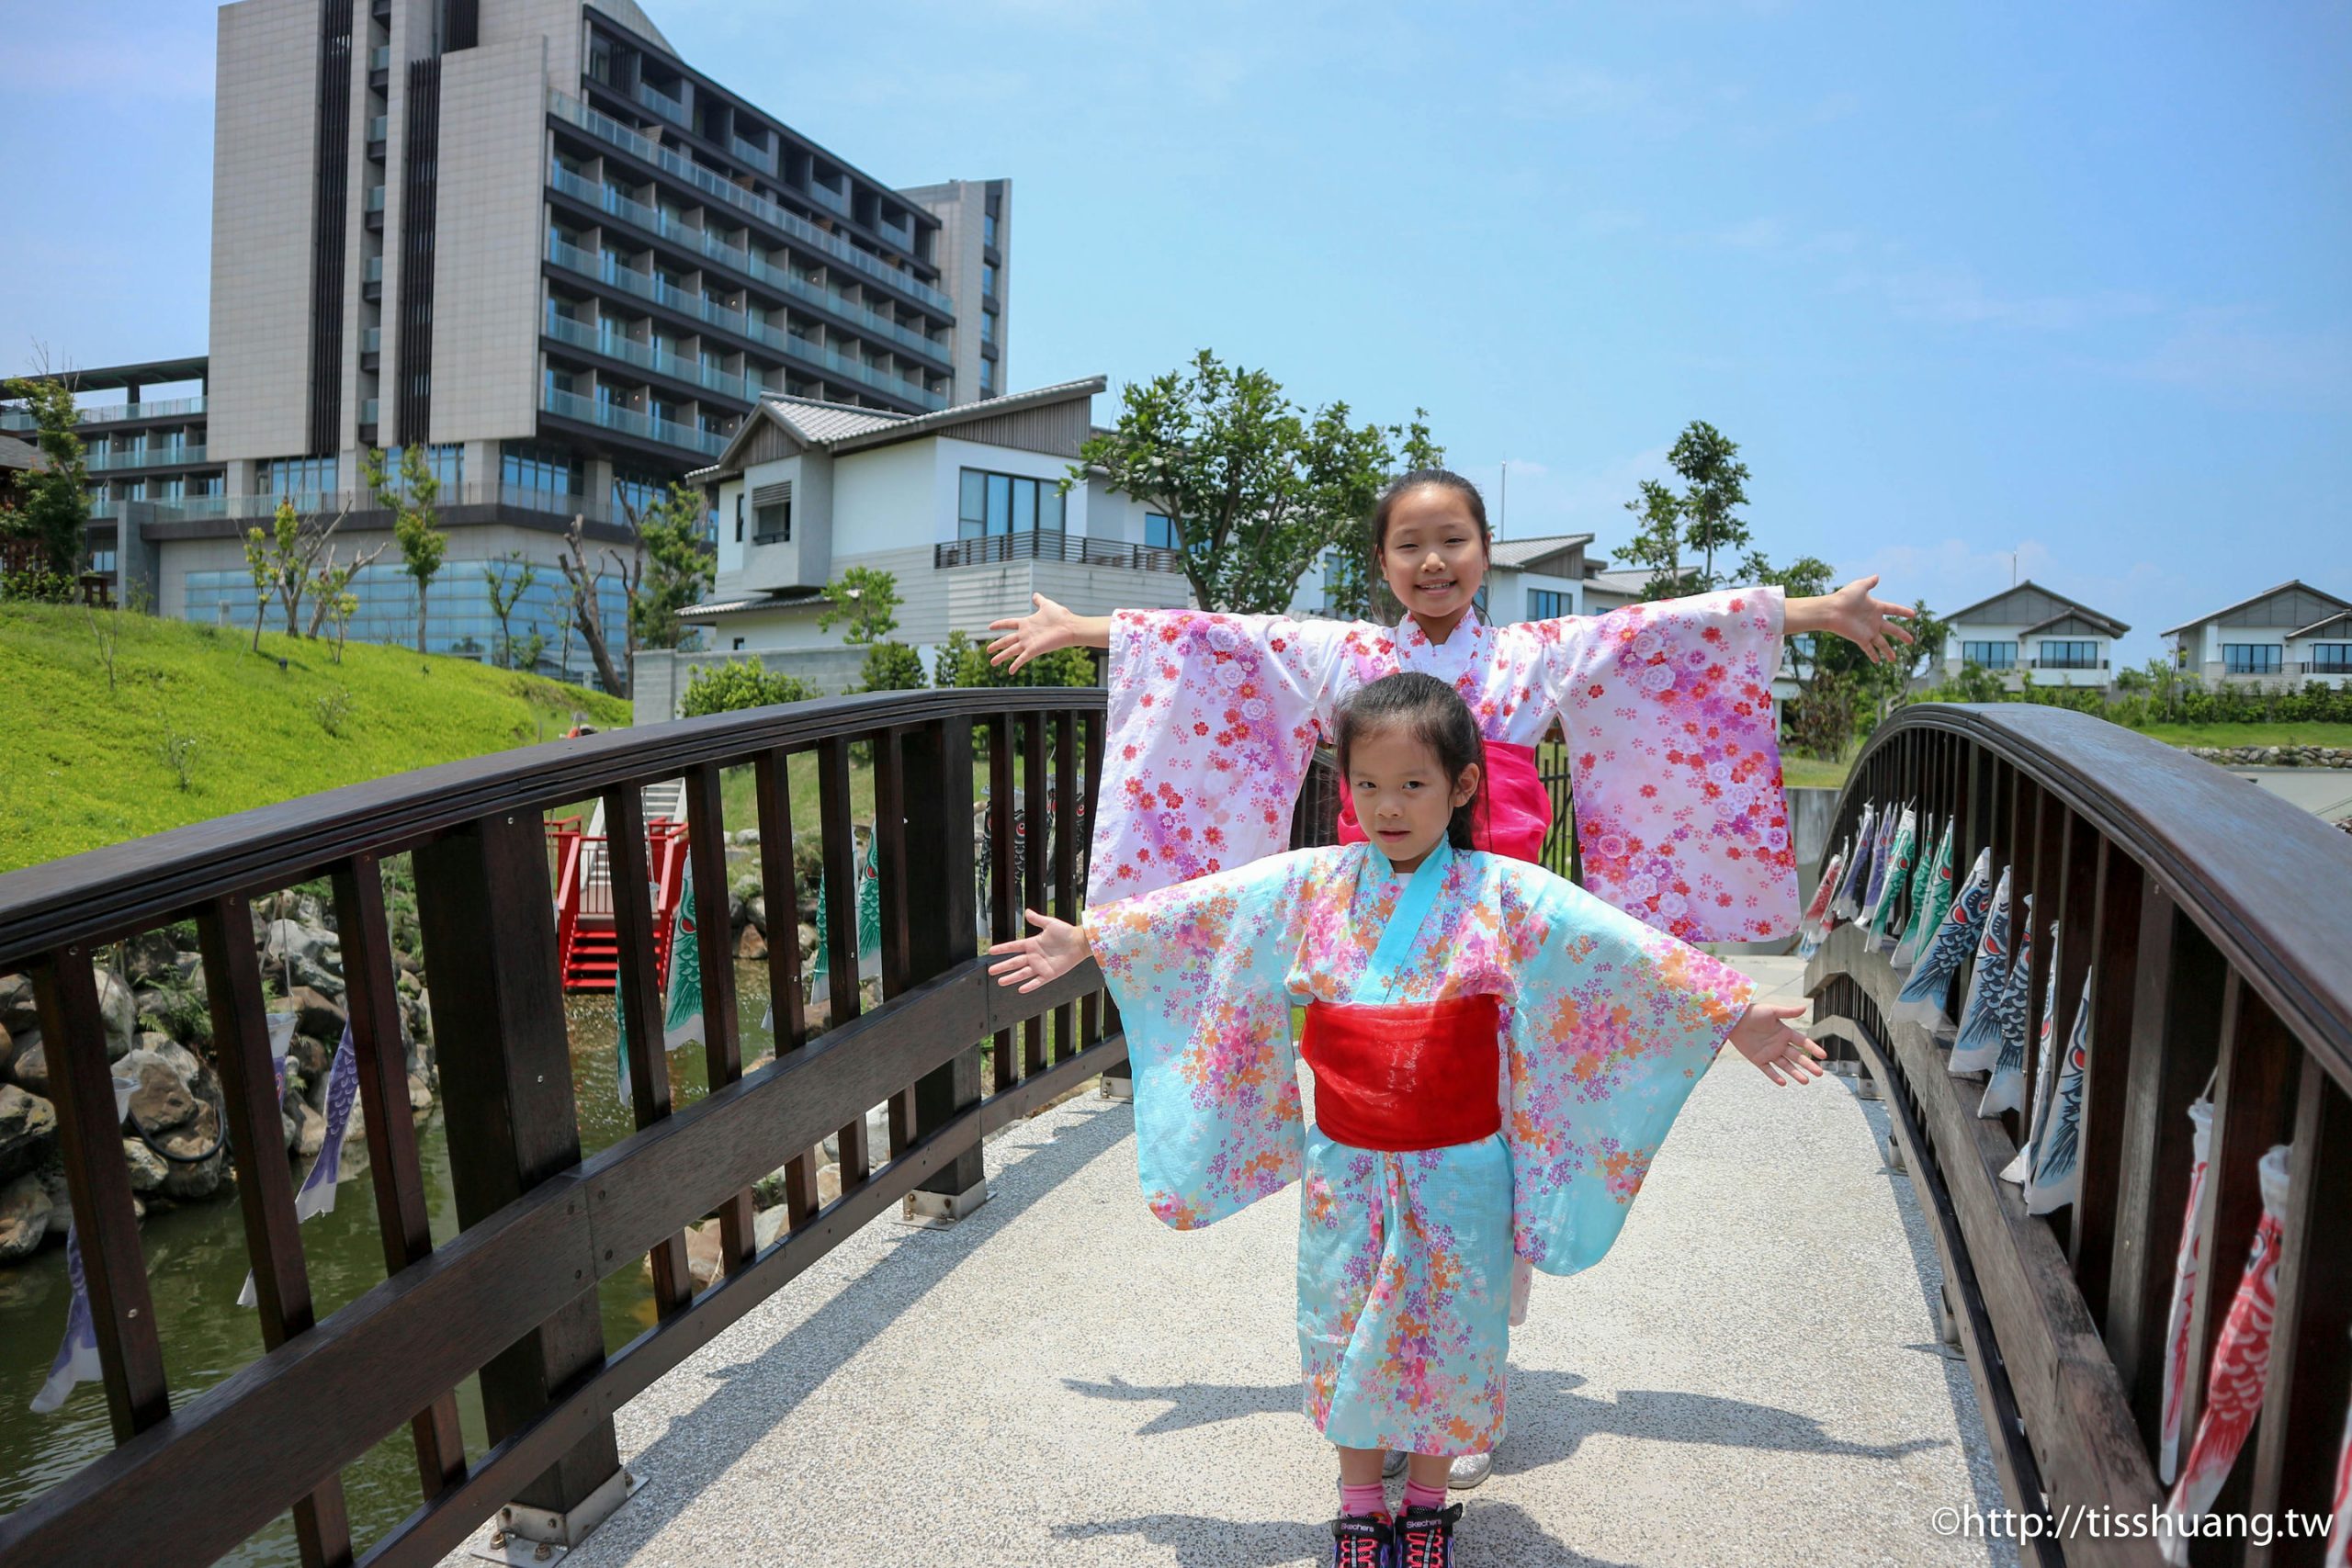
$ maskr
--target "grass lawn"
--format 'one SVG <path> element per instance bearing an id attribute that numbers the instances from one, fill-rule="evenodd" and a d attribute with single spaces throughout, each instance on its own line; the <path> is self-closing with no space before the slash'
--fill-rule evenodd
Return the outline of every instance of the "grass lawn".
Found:
<path id="1" fill-rule="evenodd" d="M 2173 746 L 2222 748 L 2294 745 L 2352 749 L 2352 724 L 2320 722 L 2283 722 L 2278 723 L 2163 724 L 2148 726 L 2137 732 Z"/>
<path id="2" fill-rule="evenodd" d="M 265 633 L 256 657 L 250 633 L 123 613 L 112 691 L 89 613 L 81 607 L 0 603 L 0 872 L 362 780 L 557 738 L 582 716 L 603 728 L 628 723 L 628 704 L 583 690 L 454 658 L 423 658 L 407 649 L 352 643 L 337 664 L 329 645 Z M 164 752 L 174 741 L 187 742 L 185 788 Z"/>

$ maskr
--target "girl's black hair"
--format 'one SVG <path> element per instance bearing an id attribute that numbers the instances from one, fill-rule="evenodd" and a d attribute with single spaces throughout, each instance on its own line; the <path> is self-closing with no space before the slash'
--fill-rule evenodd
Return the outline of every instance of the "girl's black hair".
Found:
<path id="1" fill-rule="evenodd" d="M 1385 546 L 1391 513 L 1396 502 L 1405 494 L 1419 487 L 1432 485 L 1453 491 L 1463 497 L 1474 519 L 1485 552 L 1490 554 L 1492 538 L 1482 495 L 1474 483 L 1461 475 L 1442 468 L 1411 470 L 1391 482 L 1381 493 L 1372 515 L 1370 535 L 1375 570 Z"/>
<path id="2" fill-rule="evenodd" d="M 1336 747 L 1342 777 L 1348 775 L 1353 743 L 1369 732 L 1402 725 L 1436 754 L 1451 788 L 1474 763 L 1481 769 L 1481 790 L 1453 810 L 1448 828 L 1448 840 L 1457 851 L 1475 849 L 1474 818 L 1484 809 L 1484 745 L 1476 718 L 1459 693 L 1447 682 L 1421 671 L 1399 671 L 1365 684 L 1340 708 L 1337 717 Z"/>

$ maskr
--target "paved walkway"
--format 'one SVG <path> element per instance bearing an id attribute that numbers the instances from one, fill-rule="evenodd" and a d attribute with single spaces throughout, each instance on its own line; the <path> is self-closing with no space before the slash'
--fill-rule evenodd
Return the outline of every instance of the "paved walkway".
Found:
<path id="1" fill-rule="evenodd" d="M 1327 1562 L 1336 1471 L 1329 1449 L 1298 1412 L 1293 1300 L 1295 1196 L 1285 1194 L 1204 1232 L 1179 1235 L 1151 1220 L 1138 1198 L 1129 1108 L 1088 1095 L 1008 1131 L 988 1145 L 992 1201 L 950 1232 L 873 1224 L 619 1414 L 620 1446 L 644 1488 L 567 1562 L 574 1568 L 669 1565 L 1135 1564 L 1251 1568 Z M 1729 1054 L 1694 1091 L 1611 1255 L 1583 1276 L 1537 1279 L 1529 1325 L 1513 1336 L 1510 1432 L 1490 1483 L 1468 1495 L 1459 1554 L 1463 1566 L 2014 1563 L 2007 1549 L 1935 1536 L 1937 1508 L 2000 1506 L 1965 1367 L 1937 1345 L 1938 1267 L 1909 1181 L 1883 1167 L 1885 1112 L 1838 1078 L 1781 1091 Z M 1793 997 L 1801 970 L 1792 959 L 1741 959 L 1774 992 Z"/>

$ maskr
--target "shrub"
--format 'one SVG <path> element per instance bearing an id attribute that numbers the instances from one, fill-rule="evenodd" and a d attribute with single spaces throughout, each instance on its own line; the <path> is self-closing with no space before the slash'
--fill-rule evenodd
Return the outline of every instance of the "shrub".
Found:
<path id="1" fill-rule="evenodd" d="M 688 717 L 808 700 L 820 694 L 806 682 L 786 672 L 767 672 L 758 657 L 747 660 L 697 669 L 680 702 L 680 716 Z"/>
<path id="2" fill-rule="evenodd" d="M 920 657 L 912 648 L 898 642 L 885 641 L 874 644 L 868 651 L 862 672 L 861 689 L 867 692 L 880 692 L 923 689 L 927 684 Z"/>

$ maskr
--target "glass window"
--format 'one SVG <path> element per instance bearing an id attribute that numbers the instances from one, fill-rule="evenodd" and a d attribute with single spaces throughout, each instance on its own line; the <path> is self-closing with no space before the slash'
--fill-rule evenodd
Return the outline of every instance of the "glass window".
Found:
<path id="1" fill-rule="evenodd" d="M 1532 620 L 1546 620 L 1561 618 L 1570 614 L 1569 595 L 1562 591 L 1530 588 L 1527 592 L 1527 619 Z"/>
<path id="2" fill-rule="evenodd" d="M 985 213 L 984 217 L 983 231 L 984 244 L 992 248 L 998 244 L 998 220 L 995 213 Z"/>
<path id="3" fill-rule="evenodd" d="M 1018 534 L 1035 533 L 1037 526 L 1037 481 L 1033 479 L 1014 479 L 1012 489 L 1012 532 Z"/>
<path id="4" fill-rule="evenodd" d="M 1147 513 L 1145 520 L 1145 544 L 1149 547 L 1173 549 L 1178 547 L 1174 530 L 1170 518 L 1156 513 Z"/>
<path id="5" fill-rule="evenodd" d="M 991 474 L 987 477 L 988 487 L 987 508 L 987 532 L 991 535 L 1010 534 L 1011 528 L 1011 495 L 1012 480 L 1009 476 Z"/>
<path id="6" fill-rule="evenodd" d="M 983 264 L 982 284 L 984 297 L 993 297 L 998 291 L 997 275 L 998 268 L 992 264 Z"/>
<path id="7" fill-rule="evenodd" d="M 2007 670 L 2015 668 L 2018 646 L 2015 641 L 1964 641 L 1962 646 L 1962 660 L 1989 670 Z"/>
<path id="8" fill-rule="evenodd" d="M 273 495 L 303 494 L 334 491 L 337 487 L 337 458 L 329 457 L 273 459 L 264 463 L 262 476 L 263 493 Z"/>
<path id="9" fill-rule="evenodd" d="M 89 570 L 96 573 L 112 573 L 117 569 L 117 552 L 111 548 L 93 549 L 90 557 Z"/>
<path id="10" fill-rule="evenodd" d="M 664 499 L 668 487 L 666 481 L 653 476 L 616 471 L 613 480 L 612 492 L 616 514 L 641 517 L 653 506 Z"/>
<path id="11" fill-rule="evenodd" d="M 2315 643 L 2311 646 L 2310 667 L 2312 672 L 2335 673 L 2352 673 L 2352 643 Z"/>
<path id="12" fill-rule="evenodd" d="M 740 491 L 735 498 L 734 515 L 734 541 L 741 543 L 745 537 L 745 504 L 743 496 Z"/>
<path id="13" fill-rule="evenodd" d="M 2277 644 L 2242 645 L 2224 644 L 2222 649 L 2225 672 L 2231 674 L 2274 674 L 2280 671 L 2282 660 L 2282 647 Z"/>
<path id="14" fill-rule="evenodd" d="M 958 536 L 967 538 L 982 536 L 986 531 L 985 492 L 987 477 L 982 471 L 967 468 L 961 470 Z"/>
<path id="15" fill-rule="evenodd" d="M 1058 533 L 1065 531 L 1065 499 L 1057 481 L 1039 481 L 1039 527 L 1042 531 Z"/>
<path id="16" fill-rule="evenodd" d="M 979 376 L 980 388 L 984 393 L 992 391 L 994 388 L 994 362 L 984 358 L 980 364 Z"/>
<path id="17" fill-rule="evenodd" d="M 2040 646 L 2040 663 L 2042 668 L 2094 670 L 2098 665 L 2098 644 L 2091 640 L 2043 640 Z"/>

